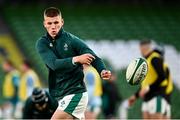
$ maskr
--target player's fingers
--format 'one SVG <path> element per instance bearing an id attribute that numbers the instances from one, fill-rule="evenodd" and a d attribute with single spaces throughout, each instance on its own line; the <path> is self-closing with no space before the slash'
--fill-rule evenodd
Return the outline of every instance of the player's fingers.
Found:
<path id="1" fill-rule="evenodd" d="M 86 61 L 86 64 L 89 65 L 92 63 L 90 61 Z"/>
<path id="2" fill-rule="evenodd" d="M 107 73 L 104 75 L 111 76 L 111 73 Z"/>
<path id="3" fill-rule="evenodd" d="M 111 72 L 109 71 L 104 71 L 103 74 L 106 75 L 111 75 Z"/>
<path id="4" fill-rule="evenodd" d="M 94 59 L 96 58 L 92 55 L 91 54 L 87 54 L 87 56 L 93 59 Z"/>
<path id="5" fill-rule="evenodd" d="M 103 73 L 102 78 L 106 79 L 110 79 L 111 75 L 112 74 L 104 74 Z"/>
<path id="6" fill-rule="evenodd" d="M 104 70 L 103 72 L 102 70 L 101 75 L 104 76 L 105 72 Z"/>
<path id="7" fill-rule="evenodd" d="M 107 73 L 103 73 L 105 74 L 102 74 L 102 76 L 109 76 L 111 75 Z"/>
<path id="8" fill-rule="evenodd" d="M 91 62 L 93 61 L 93 59 L 89 57 L 86 58 Z"/>
<path id="9" fill-rule="evenodd" d="M 85 64 L 91 64 L 92 60 L 93 59 L 89 59 L 87 58 L 85 62 L 87 63 Z"/>
<path id="10" fill-rule="evenodd" d="M 107 74 L 102 75 L 105 77 L 109 77 L 111 75 Z"/>

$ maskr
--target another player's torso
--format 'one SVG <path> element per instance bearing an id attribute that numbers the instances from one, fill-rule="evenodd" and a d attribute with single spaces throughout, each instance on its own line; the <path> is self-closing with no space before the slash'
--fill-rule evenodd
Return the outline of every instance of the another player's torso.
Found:
<path id="1" fill-rule="evenodd" d="M 147 85 L 153 86 L 153 89 L 150 89 L 150 90 L 146 95 L 144 99 L 146 101 L 151 99 L 152 97 L 160 95 L 158 96 L 165 96 L 166 85 L 163 85 L 164 82 L 166 82 L 166 79 L 162 82 L 160 86 L 154 86 L 155 81 L 158 80 L 158 75 L 151 62 L 153 58 L 160 58 L 160 55 L 158 53 L 154 52 L 153 52 L 148 56 L 147 60 L 148 66 L 149 67 L 147 76 L 146 77 L 142 84 L 142 87 L 145 87 Z"/>
<path id="2" fill-rule="evenodd" d="M 151 60 L 155 57 L 159 58 L 160 57 L 159 54 L 158 54 L 154 52 L 152 52 L 147 58 L 148 70 L 147 77 L 146 75 L 145 81 L 142 81 L 146 84 L 147 82 L 148 85 L 152 85 L 156 80 L 158 76 L 155 69 L 154 68 L 151 62 L 153 61 Z"/>
<path id="3" fill-rule="evenodd" d="M 69 94 L 74 94 L 84 92 L 86 91 L 85 85 L 83 81 L 84 74 L 83 73 L 83 69 L 81 65 L 79 65 L 73 69 L 63 70 L 57 70 L 53 71 L 53 70 L 49 68 L 49 86 L 50 94 L 57 99 L 59 99 Z M 74 39 L 71 37 L 66 38 L 68 37 L 66 36 L 70 34 L 66 32 L 61 30 L 62 34 L 61 32 L 60 36 L 53 40 L 49 37 L 47 37 L 47 44 L 48 44 L 50 48 L 59 59 L 67 58 L 79 55 L 76 51 L 72 46 L 73 43 L 71 41 Z"/>

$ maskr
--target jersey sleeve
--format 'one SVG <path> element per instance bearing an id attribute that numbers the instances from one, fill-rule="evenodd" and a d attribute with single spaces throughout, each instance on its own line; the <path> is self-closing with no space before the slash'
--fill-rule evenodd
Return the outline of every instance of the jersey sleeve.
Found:
<path id="1" fill-rule="evenodd" d="M 101 73 L 101 71 L 105 69 L 106 69 L 106 68 L 101 58 L 100 58 L 86 45 L 82 40 L 77 37 L 73 36 L 73 41 L 72 39 L 73 44 L 72 42 L 73 47 L 78 54 L 79 55 L 86 54 L 87 53 L 92 54 L 95 58 L 95 60 L 91 63 L 93 67 L 97 70 L 100 75 Z"/>
<path id="2" fill-rule="evenodd" d="M 72 57 L 62 59 L 58 59 L 58 58 L 54 53 L 49 47 L 45 41 L 44 43 L 42 39 L 38 40 L 38 41 L 36 45 L 36 49 L 40 55 L 40 56 L 46 65 L 53 70 L 57 70 L 58 69 L 62 70 L 63 68 L 63 70 L 66 69 L 70 69 L 76 66 L 76 64 L 75 66 L 72 62 Z"/>

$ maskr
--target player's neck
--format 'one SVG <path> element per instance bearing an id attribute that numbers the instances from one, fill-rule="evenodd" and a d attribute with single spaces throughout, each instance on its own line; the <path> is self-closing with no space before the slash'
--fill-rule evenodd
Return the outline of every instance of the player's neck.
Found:
<path id="1" fill-rule="evenodd" d="M 146 59 L 152 52 L 152 50 L 147 50 L 145 54 Z"/>

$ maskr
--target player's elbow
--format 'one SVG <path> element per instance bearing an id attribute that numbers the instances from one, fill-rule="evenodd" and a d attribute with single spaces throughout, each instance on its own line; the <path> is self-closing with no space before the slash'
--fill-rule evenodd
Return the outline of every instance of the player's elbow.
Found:
<path id="1" fill-rule="evenodd" d="M 54 71 L 59 70 L 65 69 L 66 67 L 66 65 L 64 65 L 61 63 L 60 63 L 56 60 L 55 59 L 52 63 L 50 68 Z"/>
<path id="2" fill-rule="evenodd" d="M 52 66 L 51 64 L 51 69 L 54 71 L 56 71 L 58 68 L 55 62 L 53 62 Z"/>
<path id="3" fill-rule="evenodd" d="M 55 61 L 51 61 L 51 62 L 46 65 L 51 69 L 51 70 L 56 71 L 58 68 Z"/>

